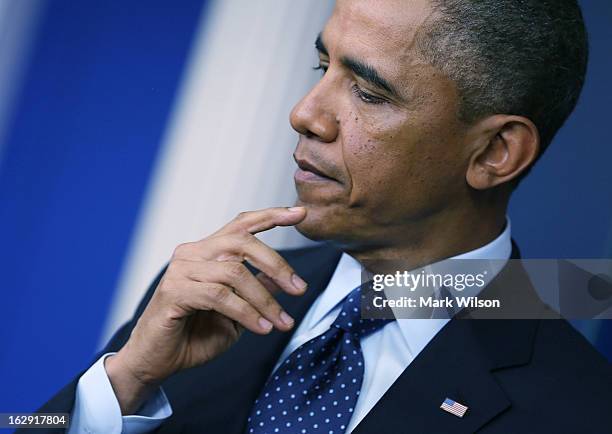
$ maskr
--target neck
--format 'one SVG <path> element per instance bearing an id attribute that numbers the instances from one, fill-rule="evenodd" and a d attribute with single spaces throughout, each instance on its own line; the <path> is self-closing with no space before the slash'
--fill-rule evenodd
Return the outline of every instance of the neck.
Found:
<path id="1" fill-rule="evenodd" d="M 414 269 L 479 248 L 489 243 L 501 234 L 505 225 L 505 207 L 501 211 L 475 215 L 468 213 L 456 215 L 451 218 L 439 216 L 435 216 L 423 222 L 412 223 L 394 231 L 394 236 L 388 242 L 373 243 L 366 246 L 347 246 L 342 249 L 371 271 L 378 272 L 386 268 L 385 262 L 392 261 L 400 261 L 410 269 Z"/>

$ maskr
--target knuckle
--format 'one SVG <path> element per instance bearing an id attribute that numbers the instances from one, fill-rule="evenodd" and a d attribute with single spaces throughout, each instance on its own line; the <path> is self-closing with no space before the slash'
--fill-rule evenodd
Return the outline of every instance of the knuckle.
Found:
<path id="1" fill-rule="evenodd" d="M 242 303 L 238 309 L 239 315 L 244 319 L 253 318 L 258 316 L 256 312 L 246 303 Z"/>
<path id="2" fill-rule="evenodd" d="M 173 254 L 174 257 L 181 257 L 188 256 L 191 251 L 192 251 L 194 243 L 188 242 L 186 243 L 182 243 L 177 246 L 174 251 Z"/>
<path id="3" fill-rule="evenodd" d="M 175 258 L 169 264 L 166 271 L 166 274 L 170 276 L 181 275 L 182 275 L 185 269 L 185 262 L 179 259 Z"/>
<path id="4" fill-rule="evenodd" d="M 239 248 L 241 248 L 252 244 L 255 243 L 256 239 L 252 234 L 245 230 L 238 230 L 234 235 L 234 239 L 235 245 Z"/>
<path id="5" fill-rule="evenodd" d="M 229 289 L 222 285 L 208 285 L 206 288 L 206 292 L 208 297 L 212 302 L 212 303 L 216 305 L 221 304 L 226 300 L 230 293 Z"/>
<path id="6" fill-rule="evenodd" d="M 248 277 L 247 276 L 248 271 L 244 265 L 240 263 L 228 262 L 226 265 L 226 270 L 231 281 L 241 281 Z"/>
<path id="7" fill-rule="evenodd" d="M 236 236 L 238 240 L 244 243 L 251 243 L 255 240 L 255 236 L 253 235 L 245 229 L 241 229 L 236 232 Z"/>
<path id="8" fill-rule="evenodd" d="M 268 295 L 267 295 L 262 298 L 261 303 L 262 308 L 268 311 L 275 310 L 277 307 L 277 303 L 274 298 Z"/>
<path id="9" fill-rule="evenodd" d="M 224 261 L 241 262 L 245 260 L 245 255 L 246 245 L 250 242 L 248 238 L 250 234 L 246 233 L 241 230 L 226 236 L 224 240 L 223 253 L 219 254 L 216 260 Z"/>
<path id="10" fill-rule="evenodd" d="M 251 212 L 245 211 L 238 213 L 235 219 L 237 221 L 243 221 L 247 219 L 249 217 L 250 213 Z"/>
<path id="11" fill-rule="evenodd" d="M 281 274 L 286 274 L 291 275 L 293 272 L 293 270 L 282 257 L 278 256 L 274 259 L 274 269 L 278 270 L 280 275 Z"/>
<path id="12" fill-rule="evenodd" d="M 228 234 L 223 236 L 223 244 L 225 249 L 232 252 L 236 252 L 241 249 L 241 246 L 246 242 L 247 238 L 245 231 L 241 229 L 237 229 Z"/>
<path id="13" fill-rule="evenodd" d="M 170 277 L 165 277 L 161 282 L 158 288 L 158 293 L 165 298 L 172 298 L 176 292 L 178 287 L 178 281 Z"/>

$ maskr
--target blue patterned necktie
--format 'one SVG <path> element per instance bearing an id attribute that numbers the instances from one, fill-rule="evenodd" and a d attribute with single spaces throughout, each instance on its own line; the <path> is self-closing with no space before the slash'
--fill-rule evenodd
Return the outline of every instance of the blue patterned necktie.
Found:
<path id="1" fill-rule="evenodd" d="M 247 424 L 246 434 L 272 434 L 276 433 L 291 434 L 340 434 L 345 433 L 358 399 L 364 374 L 364 360 L 359 340 L 384 326 L 390 320 L 380 320 L 362 319 L 360 314 L 361 286 L 349 294 L 343 302 L 341 311 L 329 330 L 305 343 L 292 352 L 276 370 L 267 382 L 255 403 Z"/>

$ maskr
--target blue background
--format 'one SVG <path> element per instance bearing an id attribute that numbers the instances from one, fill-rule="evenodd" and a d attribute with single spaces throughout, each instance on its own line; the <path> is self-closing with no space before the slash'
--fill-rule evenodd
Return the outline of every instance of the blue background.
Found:
<path id="1" fill-rule="evenodd" d="M 99 339 L 161 139 L 201 13 L 207 2 L 200 0 L 182 0 L 179 4 L 161 0 L 142 2 L 111 0 L 92 2 L 63 0 L 46 2 L 14 116 L 0 163 L 0 253 L 1 281 L 0 412 L 34 410 L 89 363 Z M 612 151 L 609 124 L 612 30 L 612 8 L 608 2 L 583 2 L 591 39 L 591 62 L 586 87 L 578 109 L 512 200 L 510 213 L 514 234 L 525 257 L 612 257 Z M 589 321 L 576 325 L 612 360 L 612 327 L 606 322 Z"/>
<path id="2" fill-rule="evenodd" d="M 610 117 L 612 62 L 610 51 L 612 44 L 612 2 L 581 1 L 590 39 L 590 61 L 586 84 L 577 108 L 531 173 L 519 187 L 512 200 L 509 213 L 511 218 L 513 235 L 520 247 L 524 258 L 612 258 L 612 137 L 610 133 Z M 578 321 L 573 323 L 612 361 L 612 321 Z"/>
<path id="3" fill-rule="evenodd" d="M 0 258 L 2 280 L 0 378 L 0 411 L 29 411 L 38 407 L 88 363 L 96 349 L 143 196 L 203 6 L 202 0 L 181 0 L 180 4 L 163 0 L 133 1 L 113 0 L 96 1 L 63 0 L 46 2 L 22 91 L 0 167 Z"/>

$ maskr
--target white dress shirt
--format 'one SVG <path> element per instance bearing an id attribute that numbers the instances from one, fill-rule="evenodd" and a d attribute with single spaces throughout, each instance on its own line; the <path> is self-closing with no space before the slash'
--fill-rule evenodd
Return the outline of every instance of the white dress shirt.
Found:
<path id="1" fill-rule="evenodd" d="M 374 406 L 400 375 L 450 319 L 398 319 L 362 339 L 361 344 L 365 365 L 364 377 L 359 398 L 347 429 L 350 433 Z M 161 388 L 140 410 L 138 415 L 122 416 L 104 367 L 104 360 L 111 352 L 101 357 L 80 379 L 77 386 L 75 406 L 72 411 L 69 434 L 84 433 L 113 433 L 138 434 L 150 432 L 159 426 L 172 412 L 170 404 Z M 341 310 L 340 302 L 354 289 L 361 284 L 361 265 L 348 254 L 343 254 L 327 287 L 318 297 L 309 309 L 278 361 L 277 366 L 293 351 L 307 341 L 327 331 Z M 505 229 L 495 240 L 475 250 L 456 256 L 450 259 L 488 259 L 505 261 L 510 258 L 512 248 L 511 244 L 510 223 L 508 219 Z M 498 266 L 487 275 L 486 282 L 491 281 L 502 267 Z"/>

